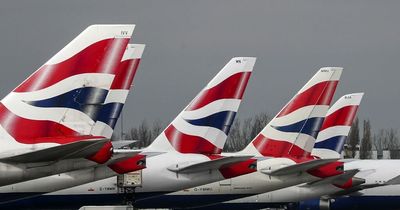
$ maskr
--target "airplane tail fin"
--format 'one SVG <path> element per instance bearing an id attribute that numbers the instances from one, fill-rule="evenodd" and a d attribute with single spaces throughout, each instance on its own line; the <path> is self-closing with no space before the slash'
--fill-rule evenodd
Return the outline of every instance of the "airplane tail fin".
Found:
<path id="1" fill-rule="evenodd" d="M 128 44 L 127 48 L 120 63 L 119 67 L 120 71 L 116 75 L 111 86 L 110 90 L 106 96 L 105 101 L 100 110 L 97 114 L 96 120 L 97 120 L 91 134 L 95 136 L 102 136 L 107 138 L 111 138 L 114 129 L 122 110 L 125 103 L 130 90 L 132 86 L 133 80 L 140 63 L 141 59 L 145 46 L 144 44 Z"/>
<path id="2" fill-rule="evenodd" d="M 72 138 L 70 137 L 90 135 L 95 123 L 94 112 L 104 103 L 118 69 L 122 57 L 134 29 L 134 25 L 92 25 L 87 28 L 10 93 L 0 102 L 0 118 L 1 132 L 13 139 L 19 143 L 25 144 L 46 143 L 54 143 L 63 144 L 83 138 Z"/>
<path id="3" fill-rule="evenodd" d="M 159 151 L 169 151 L 174 150 L 183 153 L 192 153 L 211 154 L 220 153 L 226 141 L 228 133 L 238 110 L 255 62 L 257 58 L 249 57 L 237 57 L 230 60 L 223 68 L 200 92 L 189 104 L 167 127 L 155 140 L 149 148 Z"/>
<path id="4" fill-rule="evenodd" d="M 361 102 L 364 93 L 352 93 L 354 94 L 349 94 L 342 97 L 329 109 L 317 138 L 316 143 L 312 151 L 312 155 L 321 158 L 325 159 L 330 158 L 340 158 L 343 147 L 346 139 L 350 131 L 351 126 L 354 120 L 357 113 L 358 108 Z"/>
<path id="5" fill-rule="evenodd" d="M 242 152 L 248 154 L 254 154 L 273 157 L 304 157 L 310 154 L 315 142 L 315 139 L 322 124 L 324 117 L 327 112 L 342 72 L 342 68 L 336 67 L 326 67 L 320 69 L 306 84 L 284 107 L 253 140 Z"/>

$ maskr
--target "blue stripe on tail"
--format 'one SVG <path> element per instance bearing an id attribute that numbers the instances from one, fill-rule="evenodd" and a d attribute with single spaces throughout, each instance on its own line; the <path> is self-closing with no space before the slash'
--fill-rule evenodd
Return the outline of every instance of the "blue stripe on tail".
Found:
<path id="1" fill-rule="evenodd" d="M 292 124 L 284 126 L 271 126 L 274 128 L 278 130 L 283 132 L 300 133 L 306 134 L 316 138 L 323 122 L 324 121 L 324 117 L 316 117 L 312 118 L 309 118 Z"/>
<path id="2" fill-rule="evenodd" d="M 84 87 L 82 88 L 78 88 L 57 96 L 50 98 L 42 100 L 34 101 L 27 101 L 26 103 L 36 107 L 49 108 L 68 108 L 77 110 L 89 115 L 92 119 L 103 104 L 108 93 L 108 91 L 104 89 L 92 87 Z"/>
<path id="3" fill-rule="evenodd" d="M 315 148 L 327 149 L 338 152 L 340 155 L 342 151 L 344 144 L 346 140 L 347 136 L 335 136 L 330 138 L 316 143 L 314 147 Z"/>
<path id="4" fill-rule="evenodd" d="M 230 129 L 235 117 L 236 113 L 237 112 L 229 111 L 222 111 L 203 118 L 192 120 L 185 120 L 189 123 L 193 125 L 200 126 L 207 126 L 216 128 L 222 131 L 226 134 L 228 135 Z"/>

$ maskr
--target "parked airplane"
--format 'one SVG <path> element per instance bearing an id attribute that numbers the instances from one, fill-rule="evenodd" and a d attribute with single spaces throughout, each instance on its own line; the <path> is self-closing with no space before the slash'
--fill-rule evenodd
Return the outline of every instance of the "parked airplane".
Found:
<path id="1" fill-rule="evenodd" d="M 303 183 L 317 180 L 342 173 L 340 166 L 342 163 L 335 162 L 336 159 L 323 160 L 310 157 L 310 153 L 325 116 L 328 110 L 337 85 L 342 72 L 342 68 L 330 67 L 326 67 L 320 69 L 306 84 L 284 107 L 266 126 L 243 151 L 229 155 L 240 155 L 249 154 L 254 155 L 258 158 L 257 165 L 257 172 L 246 175 L 185 190 L 165 195 L 159 198 L 149 199 L 136 199 L 135 206 L 141 208 L 179 208 L 208 205 L 267 192 Z"/>
<path id="2" fill-rule="evenodd" d="M 72 187 L 83 184 L 107 178 L 121 174 L 145 168 L 145 159 L 143 155 L 136 155 L 125 157 L 125 155 L 118 159 L 117 157 L 114 161 L 110 161 L 106 164 L 99 165 L 92 168 L 78 170 L 65 173 L 18 183 L 0 187 L 0 194 L 5 193 L 0 198 L 0 203 L 9 202 L 16 199 L 21 199 L 25 197 L 29 197 L 38 194 L 34 192 L 50 192 Z M 105 102 L 102 106 L 101 111 L 102 114 L 96 122 L 109 129 L 100 129 L 97 131 L 108 132 L 100 135 L 111 135 L 124 104 L 126 100 L 136 72 L 140 62 L 145 45 L 139 44 L 128 44 L 127 48 L 119 66 L 121 70 L 116 75 L 111 86 L 111 88 L 106 97 Z M 7 196 L 11 193 L 14 196 Z M 120 142 L 125 144 L 125 141 Z"/>
<path id="3" fill-rule="evenodd" d="M 240 104 L 255 62 L 255 58 L 247 57 L 238 57 L 230 60 L 227 64 L 167 127 L 143 153 L 160 153 L 155 156 L 148 157 L 146 162 L 147 168 L 142 171 L 142 187 L 136 189 L 136 196 L 148 197 L 179 190 L 190 187 L 254 172 L 256 167 L 255 160 L 249 155 L 224 156 L 220 155 L 228 133 Z M 59 196 L 46 195 L 2 204 L 0 208 L 23 208 L 27 206 L 39 208 L 51 208 L 55 201 L 60 208 L 68 208 L 86 205 L 114 204 L 122 201 L 111 198 L 103 199 L 97 194 L 117 190 L 114 184 L 116 179 L 114 177 L 105 180 L 112 180 L 112 187 L 103 187 L 99 190 L 79 191 L 78 198 L 68 194 Z M 50 188 L 32 188 L 26 187 L 30 190 L 24 195 L 44 194 Z M 3 191 L 5 197 L 19 196 L 25 192 L 19 191 Z M 82 187 L 69 188 L 58 192 L 71 192 Z M 87 197 L 87 192 L 95 194 Z M 111 194 L 119 197 L 121 195 Z M 46 202 L 41 201 L 46 198 Z"/>
<path id="4" fill-rule="evenodd" d="M 0 150 L 0 185 L 5 185 L 56 174 L 95 166 L 99 163 L 105 163 L 112 157 L 112 144 L 109 139 L 115 124 L 110 123 L 116 116 L 106 119 L 110 108 L 118 108 L 119 106 L 116 102 L 125 101 L 126 90 L 119 93 L 111 91 L 113 83 L 120 71 L 119 65 L 134 28 L 134 25 L 93 25 L 86 29 L 3 99 L 0 104 L 0 137 L 2 141 L 2 146 Z"/>
<path id="5" fill-rule="evenodd" d="M 251 209 L 274 208 L 280 208 L 289 204 L 292 208 L 297 205 L 288 203 L 295 202 L 325 195 L 330 191 L 329 188 L 335 188 L 337 192 L 344 189 L 346 190 L 360 185 L 364 183 L 361 179 L 352 177 L 359 171 L 347 168 L 345 163 L 346 172 L 342 174 L 317 181 L 307 183 L 253 196 L 242 198 L 211 206 L 206 207 L 209 209 L 222 209 L 226 208 L 233 209 Z M 364 93 L 355 93 L 343 96 L 330 108 L 327 114 L 317 138 L 316 143 L 312 151 L 312 155 L 322 158 L 339 158 L 342 149 L 356 115 L 358 108 Z"/>
<path id="6" fill-rule="evenodd" d="M 286 188 L 267 193 L 235 200 L 212 206 L 208 206 L 207 209 L 251 209 L 270 208 L 286 206 L 285 209 L 296 210 L 326 210 L 331 209 L 336 210 L 359 209 L 398 209 L 398 202 L 400 198 L 400 169 L 392 166 L 400 164 L 400 160 L 343 160 L 346 173 L 319 181 Z M 324 158 L 340 157 L 346 137 L 347 137 L 363 94 L 359 93 L 357 94 L 350 94 L 343 97 L 334 105 L 330 109 L 321 131 L 318 136 L 317 142 L 313 150 L 312 154 Z"/>
<path id="7" fill-rule="evenodd" d="M 332 194 L 325 194 L 321 198 L 317 197 L 317 193 L 313 193 L 314 199 L 310 199 L 296 203 L 292 203 L 288 205 L 290 209 L 331 210 L 346 210 L 348 209 L 361 210 L 365 209 L 370 210 L 380 209 L 391 210 L 395 210 L 399 209 L 400 193 L 400 169 L 392 166 L 400 165 L 400 160 L 357 160 L 345 164 L 345 168 L 360 170 L 354 177 L 364 180 L 365 183 L 357 186 L 346 189 L 338 188 L 334 186 L 330 186 L 325 190 L 319 190 L 319 194 L 326 193 L 330 193 L 335 192 Z"/>
<path id="8" fill-rule="evenodd" d="M 295 138 L 306 140 L 315 141 L 315 136 L 322 124 L 322 120 L 313 120 L 317 117 L 324 118 L 337 85 L 342 69 L 340 68 L 322 68 L 299 92 L 271 122 L 267 126 L 268 131 L 276 127 L 278 133 L 295 143 Z M 172 201 L 180 200 L 179 205 L 184 206 L 189 206 L 207 203 L 211 203 L 209 199 L 213 198 L 212 202 L 216 202 L 215 198 L 222 200 L 223 196 L 228 196 L 231 200 L 238 197 L 254 195 L 251 193 L 264 192 L 265 188 L 272 190 L 276 188 L 287 186 L 297 182 L 301 183 L 310 180 L 318 180 L 318 178 L 307 174 L 309 173 L 318 174 L 319 170 L 314 168 L 328 164 L 333 160 L 316 164 L 305 169 L 303 167 L 298 170 L 290 170 L 287 174 L 281 175 L 276 175 L 264 174 L 263 170 L 266 164 L 262 168 L 258 168 L 261 172 L 256 176 L 245 175 L 241 177 L 248 177 L 239 181 L 238 184 L 233 183 L 237 178 L 217 183 L 216 189 L 222 193 L 213 191 L 208 197 L 205 197 L 211 188 L 193 188 L 198 190 L 193 190 L 203 198 L 190 199 L 190 203 L 183 202 L 182 199 L 173 199 Z M 58 203 L 64 200 L 77 199 L 75 204 L 79 205 L 88 204 L 94 204 L 99 205 L 108 203 L 103 201 L 121 201 L 121 196 L 118 192 L 115 186 L 116 181 L 115 178 L 111 178 L 69 189 L 47 194 L 38 198 L 23 202 L 38 205 L 45 200 L 47 203 L 51 202 Z M 152 205 L 159 207 L 159 204 L 163 205 L 163 197 L 151 199 L 141 199 L 141 194 L 146 188 L 137 188 L 136 199 L 138 206 L 149 201 L 153 201 Z M 299 125 L 295 126 L 292 132 L 286 131 L 282 131 L 278 132 L 278 125 L 291 124 L 288 120 L 289 119 L 295 124 L 298 122 L 307 122 L 307 119 L 312 119 L 305 130 L 301 129 L 304 125 Z M 281 158 L 286 162 L 296 166 L 295 162 L 285 161 L 285 158 Z M 287 118 L 279 115 L 284 112 L 287 112 Z M 174 202 L 167 202 L 168 207 L 172 207 Z M 270 161 L 274 158 L 264 159 L 260 161 Z M 143 182 L 146 181 L 146 174 L 143 174 Z M 186 199 L 187 197 L 178 195 L 177 197 Z M 299 147 L 304 148 L 304 144 L 296 143 L 300 145 Z M 277 146 L 269 151 L 281 148 Z M 78 202 L 77 200 L 82 197 L 86 197 Z M 240 190 L 246 194 L 238 194 Z M 172 195 L 164 196 L 169 198 L 174 196 Z M 335 171 L 332 175 L 337 174 L 335 165 Z M 235 189 L 233 194 L 230 188 Z M 286 148 L 288 144 L 282 144 Z M 287 169 L 285 164 L 282 168 Z M 291 150 L 287 148 L 286 153 Z M 142 171 L 144 172 L 150 168 L 150 167 Z M 180 175 L 181 174 L 177 174 L 177 179 Z M 310 133 L 310 135 L 301 133 Z M 284 150 L 281 154 L 285 154 Z M 210 185 L 215 186 L 215 183 Z M 330 170 L 326 175 L 330 173 Z"/>

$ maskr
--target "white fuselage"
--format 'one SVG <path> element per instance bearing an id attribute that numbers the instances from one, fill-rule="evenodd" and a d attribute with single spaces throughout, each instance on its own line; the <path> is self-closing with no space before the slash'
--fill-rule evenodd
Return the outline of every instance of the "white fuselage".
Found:
<path id="1" fill-rule="evenodd" d="M 155 195 L 170 193 L 164 196 L 187 196 L 189 195 L 195 199 L 198 196 L 219 196 L 223 195 L 223 201 L 231 200 L 238 197 L 244 197 L 267 192 L 307 182 L 318 180 L 319 178 L 312 176 L 307 173 L 300 173 L 281 176 L 271 176 L 260 172 L 261 169 L 269 168 L 277 168 L 295 164 L 292 160 L 284 158 L 273 158 L 258 161 L 257 167 L 259 171 L 245 175 L 229 179 L 223 180 L 224 178 L 218 170 L 210 170 L 201 172 L 185 174 L 181 174 L 170 171 L 168 168 L 176 164 L 192 162 L 200 162 L 209 160 L 207 156 L 195 154 L 173 153 L 165 153 L 160 155 L 147 158 L 147 168 L 142 171 L 142 186 L 135 189 L 136 197 L 139 206 L 141 202 L 157 204 L 157 197 L 149 198 Z M 117 178 L 115 177 L 110 178 L 55 192 L 38 190 L 42 193 L 50 192 L 44 196 L 90 195 L 113 194 L 117 194 L 118 190 L 116 186 Z M 213 204 L 213 201 L 207 199 L 196 200 L 201 201 L 201 205 Z M 187 204 L 182 204 L 178 202 L 174 202 L 168 207 L 179 207 Z M 8 193 L 16 191 L 8 188 Z M 0 193 L 7 193 L 4 191 L 0 189 Z M 197 201 L 193 205 L 200 205 Z M 46 189 L 46 185 L 42 188 Z M 203 184 L 213 182 L 210 184 Z"/>
<path id="2" fill-rule="evenodd" d="M 16 164 L 0 163 L 0 186 L 3 186 L 25 181 L 53 175 L 67 172 L 77 170 L 93 167 L 97 165 L 95 162 L 81 158 L 77 159 L 72 159 L 57 161 L 56 163 L 50 162 L 44 162 L 28 164 Z"/>
<path id="3" fill-rule="evenodd" d="M 177 164 L 188 163 L 196 163 L 210 160 L 207 156 L 198 154 L 185 154 L 174 152 L 167 152 L 159 155 L 148 157 L 146 161 L 146 168 L 142 170 L 142 186 L 135 189 L 137 193 L 150 193 L 163 194 L 172 192 L 224 179 L 223 175 L 216 169 L 184 174 L 173 172 L 167 169 Z M 82 171 L 73 172 L 29 181 L 29 182 L 20 183 L 3 187 L 0 187 L 0 193 L 23 193 L 27 192 L 32 193 L 50 193 L 59 190 L 58 194 L 62 194 L 65 192 L 78 194 L 88 192 L 87 186 L 81 186 L 75 187 L 65 190 L 61 190 L 77 184 L 82 184 L 96 180 L 101 176 L 94 174 L 93 170 L 80 170 Z M 108 186 L 114 186 L 112 187 L 103 187 L 108 189 L 115 188 L 116 184 L 116 177 L 102 180 L 98 182 L 94 182 L 95 185 Z M 99 191 L 88 191 L 94 194 L 99 193 Z M 32 186 L 42 186 L 33 188 Z M 92 182 L 88 185 L 93 186 Z"/>
<path id="4" fill-rule="evenodd" d="M 237 203 L 286 203 L 318 198 L 322 196 L 341 192 L 343 189 L 330 184 L 325 184 L 312 187 L 302 186 L 303 185 L 294 186 L 262 194 L 257 195 L 234 200 L 227 202 L 232 204 Z M 400 175 L 400 168 L 394 166 L 400 165 L 400 160 L 356 160 L 349 162 L 344 163 L 344 170 L 358 169 L 361 171 L 355 175 L 355 177 L 365 179 L 365 185 L 378 184 L 383 184 L 393 178 Z M 362 190 L 361 193 L 375 192 L 374 188 L 370 189 Z M 400 188 L 398 188 L 396 195 L 400 195 Z M 392 187 L 383 187 L 388 189 L 392 189 Z"/>

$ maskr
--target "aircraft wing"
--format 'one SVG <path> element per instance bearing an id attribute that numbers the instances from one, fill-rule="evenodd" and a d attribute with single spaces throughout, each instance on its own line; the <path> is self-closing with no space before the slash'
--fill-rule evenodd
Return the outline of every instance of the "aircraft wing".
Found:
<path id="1" fill-rule="evenodd" d="M 393 185 L 400 184 L 400 175 L 397 176 L 391 179 L 386 182 L 385 181 L 385 185 Z"/>
<path id="2" fill-rule="evenodd" d="M 186 164 L 184 163 L 180 165 L 178 164 L 168 167 L 168 170 L 179 173 L 191 173 L 208 170 L 217 169 L 223 168 L 233 164 L 248 160 L 249 159 L 253 157 L 254 156 L 227 156 L 229 157 L 224 157 L 217 159 L 202 162 L 196 163 L 190 163 Z"/>
<path id="3" fill-rule="evenodd" d="M 362 193 L 358 191 L 369 189 L 377 187 L 400 184 L 400 175 L 391 179 L 384 183 L 363 184 L 344 190 L 341 191 L 331 195 L 329 195 L 329 198 L 333 198 L 347 195 L 352 194 L 362 194 Z"/>
<path id="4" fill-rule="evenodd" d="M 107 163 L 107 165 L 122 161 L 126 159 L 128 159 L 134 156 L 138 155 L 142 153 L 142 150 L 138 150 L 124 149 L 113 150 L 113 155 Z M 147 156 L 145 155 L 143 154 L 143 156 Z"/>
<path id="5" fill-rule="evenodd" d="M 123 147 L 128 146 L 137 142 L 137 140 L 119 140 L 117 141 L 113 141 L 111 142 L 114 149 L 118 149 Z"/>
<path id="6" fill-rule="evenodd" d="M 344 173 L 319 180 L 307 183 L 304 185 L 302 186 L 307 187 L 312 187 L 325 184 L 330 184 L 341 185 L 345 184 L 348 180 L 354 177 L 359 171 L 358 169 L 354 169 L 350 170 L 344 171 Z M 361 179 L 363 180 L 360 179 L 361 182 L 359 183 L 361 184 L 365 183 L 365 180 Z"/>
<path id="7" fill-rule="evenodd" d="M 276 176 L 292 174 L 302 172 L 316 168 L 330 163 L 339 160 L 338 158 L 333 158 L 335 159 L 317 159 L 293 165 L 288 166 L 274 170 L 261 169 L 261 172 L 270 175 Z"/>
<path id="8" fill-rule="evenodd" d="M 94 154 L 100 150 L 103 146 L 103 145 L 109 141 L 108 139 L 93 139 L 89 140 L 84 140 L 52 147 L 16 155 L 12 156 L 4 157 L 0 158 L 0 162 L 17 163 L 31 163 L 48 162 L 52 162 L 61 160 L 66 159 L 80 158 L 84 158 Z"/>

